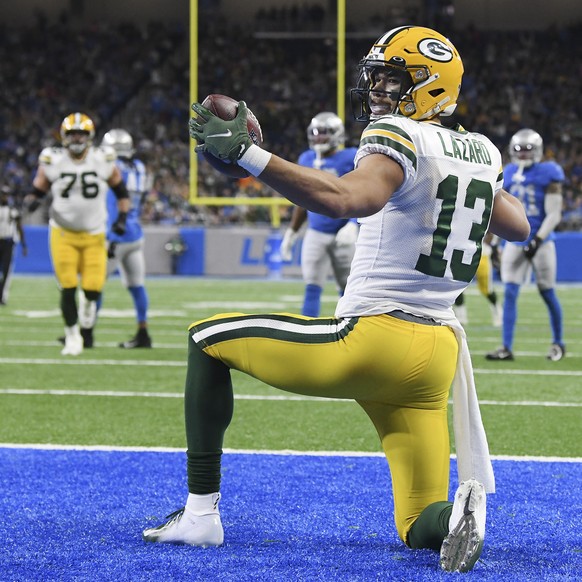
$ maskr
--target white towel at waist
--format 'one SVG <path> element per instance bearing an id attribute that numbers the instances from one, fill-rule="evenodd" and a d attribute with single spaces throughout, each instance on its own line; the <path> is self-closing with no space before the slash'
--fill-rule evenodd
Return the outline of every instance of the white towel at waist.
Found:
<path id="1" fill-rule="evenodd" d="M 455 326 L 451 321 L 446 322 L 454 329 L 459 346 L 457 365 L 452 387 L 453 397 L 453 421 L 459 483 L 472 477 L 483 484 L 487 493 L 493 493 L 495 489 L 495 480 L 489 452 L 488 444 L 480 412 L 474 378 L 472 363 L 465 332 L 457 321 Z"/>

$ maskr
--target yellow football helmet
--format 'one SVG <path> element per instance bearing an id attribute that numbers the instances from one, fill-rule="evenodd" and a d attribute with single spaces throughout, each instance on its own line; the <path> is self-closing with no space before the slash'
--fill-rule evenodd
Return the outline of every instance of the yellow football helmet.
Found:
<path id="1" fill-rule="evenodd" d="M 403 26 L 388 31 L 374 43 L 368 54 L 360 61 L 358 69 L 360 73 L 357 85 L 351 92 L 352 107 L 357 121 L 368 121 L 375 116 L 370 108 L 370 94 L 373 84 L 374 72 L 381 68 L 386 68 L 401 75 L 401 91 L 388 94 L 397 103 L 393 112 L 417 120 L 427 120 L 439 115 L 451 115 L 455 109 L 460 90 L 464 68 L 458 51 L 450 41 L 439 33 L 429 28 L 414 26 Z"/>
<path id="2" fill-rule="evenodd" d="M 91 145 L 95 135 L 95 126 L 91 118 L 83 113 L 77 112 L 69 115 L 63 120 L 60 129 L 60 135 L 62 144 L 76 154 L 81 154 L 87 147 Z M 87 138 L 80 142 L 71 140 L 71 132 L 86 134 Z"/>

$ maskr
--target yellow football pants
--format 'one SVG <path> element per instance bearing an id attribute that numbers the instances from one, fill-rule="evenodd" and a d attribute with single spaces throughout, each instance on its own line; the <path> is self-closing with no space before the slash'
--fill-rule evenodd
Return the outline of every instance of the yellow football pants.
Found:
<path id="1" fill-rule="evenodd" d="M 488 255 L 482 254 L 476 273 L 477 284 L 481 294 L 487 297 L 493 292 L 492 269 L 490 256 Z"/>
<path id="2" fill-rule="evenodd" d="M 53 266 L 57 280 L 61 288 L 77 288 L 81 276 L 81 287 L 88 291 L 101 291 L 105 285 L 107 257 L 106 251 L 105 234 L 90 234 L 82 232 L 74 232 L 58 227 L 50 226 L 50 249 Z"/>
<path id="3" fill-rule="evenodd" d="M 234 369 L 242 371 L 274 387 L 290 392 L 311 396 L 354 399 L 366 412 L 374 424 L 390 467 L 395 509 L 395 521 L 399 536 L 404 542 L 412 525 L 425 507 L 434 502 L 448 500 L 450 446 L 447 419 L 447 400 L 456 365 L 458 345 L 451 328 L 407 322 L 388 315 L 344 319 L 326 318 L 311 318 L 289 314 L 249 315 L 231 313 L 223 314 L 193 324 L 190 328 L 191 339 L 207 354 Z"/>

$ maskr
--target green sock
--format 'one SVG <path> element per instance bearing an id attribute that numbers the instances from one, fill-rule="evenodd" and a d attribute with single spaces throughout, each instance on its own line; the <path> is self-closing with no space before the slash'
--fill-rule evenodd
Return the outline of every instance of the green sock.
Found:
<path id="1" fill-rule="evenodd" d="M 185 391 L 185 421 L 186 425 L 188 488 L 190 493 L 203 494 L 218 492 L 220 487 L 221 458 L 224 435 L 233 415 L 234 400 L 229 368 L 220 361 L 209 356 L 200 349 L 190 337 L 188 363 Z"/>
<path id="2" fill-rule="evenodd" d="M 446 501 L 432 503 L 425 508 L 414 523 L 408 535 L 408 544 L 411 549 L 431 549 L 439 551 L 444 539 L 449 532 L 449 521 L 451 516 L 453 503 Z"/>
<path id="3" fill-rule="evenodd" d="M 60 304 L 61 310 L 66 327 L 72 327 L 77 323 L 78 319 L 76 297 L 76 288 L 63 288 L 61 291 Z"/>

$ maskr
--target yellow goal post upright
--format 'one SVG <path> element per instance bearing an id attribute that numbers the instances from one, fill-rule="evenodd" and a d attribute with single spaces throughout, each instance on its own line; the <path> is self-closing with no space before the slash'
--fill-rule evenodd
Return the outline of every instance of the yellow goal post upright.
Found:
<path id="1" fill-rule="evenodd" d="M 190 137 L 190 153 L 189 200 L 192 205 L 221 206 L 243 205 L 252 206 L 268 206 L 270 210 L 271 226 L 275 228 L 280 228 L 280 216 L 279 207 L 292 205 L 287 199 L 278 197 L 263 197 L 259 198 L 247 197 L 204 197 L 198 195 L 198 162 L 195 150 L 195 142 Z M 346 0 L 337 0 L 337 115 L 345 122 L 345 42 Z M 199 19 L 198 0 L 190 0 L 190 99 L 191 103 L 199 100 L 198 91 L 198 33 Z"/>

